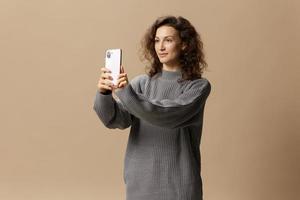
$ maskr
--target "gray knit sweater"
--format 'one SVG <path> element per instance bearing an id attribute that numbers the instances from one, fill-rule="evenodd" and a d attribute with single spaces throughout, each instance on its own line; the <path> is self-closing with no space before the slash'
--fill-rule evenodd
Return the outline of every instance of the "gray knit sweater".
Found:
<path id="1" fill-rule="evenodd" d="M 120 99 L 116 100 L 109 94 L 103 94 L 97 91 L 94 103 L 94 109 L 100 119 L 106 127 L 124 129 L 131 126 L 124 162 L 124 181 L 126 185 L 126 200 L 202 200 L 201 158 L 200 153 L 200 142 L 202 131 L 203 114 L 206 100 L 209 95 L 211 90 L 211 86 L 208 80 L 204 78 L 193 80 L 178 81 L 181 77 L 181 71 L 172 72 L 164 70 L 151 78 L 145 74 L 137 76 L 125 87 L 116 91 L 116 96 Z"/>

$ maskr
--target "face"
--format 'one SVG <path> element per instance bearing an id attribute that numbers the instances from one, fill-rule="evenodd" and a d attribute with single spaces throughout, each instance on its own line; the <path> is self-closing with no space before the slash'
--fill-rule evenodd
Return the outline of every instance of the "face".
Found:
<path id="1" fill-rule="evenodd" d="M 182 44 L 181 40 L 176 29 L 170 26 L 162 26 L 157 29 L 155 37 L 155 50 L 160 62 L 166 65 L 170 66 L 178 64 L 178 57 L 180 53 L 180 52 L 184 47 Z"/>

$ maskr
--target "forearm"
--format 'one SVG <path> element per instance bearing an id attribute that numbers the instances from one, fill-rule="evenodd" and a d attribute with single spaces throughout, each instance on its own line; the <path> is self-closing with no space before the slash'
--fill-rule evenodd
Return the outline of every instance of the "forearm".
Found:
<path id="1" fill-rule="evenodd" d="M 116 102 L 112 96 L 112 93 L 104 94 L 97 91 L 95 99 L 93 108 L 97 114 L 99 118 L 107 128 L 118 128 L 123 129 L 129 127 L 131 124 L 131 120 L 132 120 L 130 115 L 127 111 L 123 109 L 123 107 Z"/>
<path id="2" fill-rule="evenodd" d="M 192 102 L 185 105 L 181 105 L 174 101 L 169 101 L 167 105 L 174 105 L 172 106 L 167 106 L 159 105 L 155 104 L 145 97 L 136 93 L 129 84 L 123 89 L 117 92 L 116 94 L 125 106 L 127 110 L 138 118 L 145 120 L 154 125 L 169 128 L 175 128 L 187 126 L 196 123 L 200 120 L 201 114 L 204 104 L 206 98 L 205 94 L 201 95 L 196 99 Z"/>

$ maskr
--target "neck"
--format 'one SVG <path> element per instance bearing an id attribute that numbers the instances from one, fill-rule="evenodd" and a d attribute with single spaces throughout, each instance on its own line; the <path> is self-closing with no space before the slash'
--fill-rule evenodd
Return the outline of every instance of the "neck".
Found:
<path id="1" fill-rule="evenodd" d="M 180 71 L 181 69 L 180 65 L 178 64 L 168 65 L 164 63 L 162 69 L 166 71 Z"/>
<path id="2" fill-rule="evenodd" d="M 161 77 L 164 79 L 173 80 L 177 80 L 181 78 L 182 78 L 182 73 L 180 69 L 180 68 L 176 70 L 170 70 L 162 69 L 161 73 Z"/>

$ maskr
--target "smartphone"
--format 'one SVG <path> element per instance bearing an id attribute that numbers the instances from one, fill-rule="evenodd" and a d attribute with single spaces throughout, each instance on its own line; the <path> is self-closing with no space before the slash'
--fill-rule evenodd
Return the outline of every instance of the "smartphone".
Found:
<path id="1" fill-rule="evenodd" d="M 105 61 L 105 67 L 109 69 L 111 71 L 111 75 L 113 79 L 112 82 L 115 85 L 117 85 L 117 82 L 118 76 L 120 73 L 122 61 L 122 50 L 120 49 L 108 49 L 106 50 Z"/>

